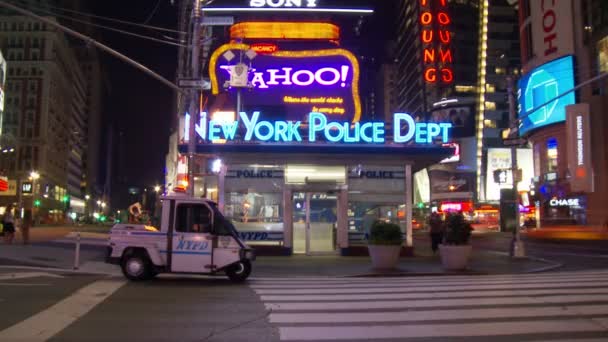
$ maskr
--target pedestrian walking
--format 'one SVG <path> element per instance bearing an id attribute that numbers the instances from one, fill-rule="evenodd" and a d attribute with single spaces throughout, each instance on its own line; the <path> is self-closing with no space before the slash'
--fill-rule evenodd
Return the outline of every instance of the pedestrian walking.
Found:
<path id="1" fill-rule="evenodd" d="M 430 233 L 431 243 L 431 247 L 434 254 L 437 252 L 439 244 L 442 242 L 444 233 L 444 225 L 443 221 L 441 217 L 438 213 L 435 212 L 431 214 L 429 219 Z"/>
<path id="2" fill-rule="evenodd" d="M 9 204 L 6 208 L 2 220 L 4 236 L 4 240 L 5 244 L 12 244 L 14 239 L 15 233 L 15 218 L 12 212 L 13 210 L 13 205 Z"/>
<path id="3" fill-rule="evenodd" d="M 29 238 L 30 228 L 32 225 L 33 220 L 32 209 L 26 209 L 24 212 L 24 216 L 22 220 L 20 228 L 23 242 L 24 246 L 25 245 L 29 244 Z"/>

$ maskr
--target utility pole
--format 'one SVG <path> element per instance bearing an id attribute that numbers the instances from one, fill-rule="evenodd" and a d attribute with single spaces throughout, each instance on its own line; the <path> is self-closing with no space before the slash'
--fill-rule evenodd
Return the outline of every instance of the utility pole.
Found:
<path id="1" fill-rule="evenodd" d="M 515 212 L 515 226 L 514 228 L 510 251 L 510 256 L 514 258 L 521 258 L 525 257 L 525 249 L 523 241 L 521 240 L 520 229 L 520 214 L 518 196 L 518 190 L 517 186 L 518 182 L 518 178 L 517 145 L 511 145 L 511 157 L 512 189 L 515 199 L 513 204 Z M 515 103 L 514 84 L 513 78 L 509 76 L 507 79 L 507 86 L 509 105 L 510 125 L 509 138 L 516 138 L 515 134 L 518 134 L 518 123 Z"/>
<path id="2" fill-rule="evenodd" d="M 199 109 L 198 93 L 197 89 L 190 89 L 190 101 L 189 110 L 190 118 L 189 122 L 188 153 L 188 193 L 190 196 L 194 196 L 195 185 L 194 178 L 194 162 L 196 151 L 196 123 L 198 122 L 200 107 Z M 192 18 L 191 25 L 192 32 L 191 35 L 191 45 L 190 49 L 191 53 L 191 78 L 196 79 L 200 78 L 200 40 L 201 18 L 201 0 L 193 0 Z"/>

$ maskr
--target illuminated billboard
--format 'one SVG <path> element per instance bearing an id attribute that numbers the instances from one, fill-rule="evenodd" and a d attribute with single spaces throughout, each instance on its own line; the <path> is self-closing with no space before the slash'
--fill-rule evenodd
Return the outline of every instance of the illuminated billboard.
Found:
<path id="1" fill-rule="evenodd" d="M 486 190 L 486 201 L 500 201 L 500 192 L 502 188 L 511 189 L 513 182 L 512 176 L 504 182 L 497 183 L 493 176 L 495 171 L 508 170 L 512 169 L 511 160 L 511 148 L 489 148 L 487 154 Z M 518 169 L 522 169 L 522 179 L 518 183 L 517 187 L 518 191 L 529 191 L 534 175 L 534 166 L 532 149 L 517 149 L 517 161 Z"/>
<path id="2" fill-rule="evenodd" d="M 302 121 L 307 122 L 307 115 L 312 112 L 325 114 L 333 121 L 348 122 L 359 122 L 361 115 L 361 105 L 359 93 L 359 65 L 355 56 L 345 49 L 333 49 L 302 51 L 269 50 L 265 53 L 253 53 L 252 46 L 245 44 L 226 44 L 216 50 L 210 60 L 210 75 L 213 95 L 224 94 L 231 98 L 230 103 L 235 105 L 238 88 L 230 88 L 230 81 L 238 66 L 244 63 L 248 66 L 248 87 L 240 88 L 243 111 L 255 111 L 259 110 L 276 115 L 273 120 Z"/>
<path id="3" fill-rule="evenodd" d="M 533 130 L 548 125 L 566 121 L 566 106 L 575 104 L 576 100 L 574 91 L 558 99 L 528 115 L 531 110 L 559 95 L 574 88 L 574 79 L 573 56 L 568 56 L 549 62 L 534 69 L 520 79 L 518 92 L 520 125 L 519 130 L 520 136 Z"/>

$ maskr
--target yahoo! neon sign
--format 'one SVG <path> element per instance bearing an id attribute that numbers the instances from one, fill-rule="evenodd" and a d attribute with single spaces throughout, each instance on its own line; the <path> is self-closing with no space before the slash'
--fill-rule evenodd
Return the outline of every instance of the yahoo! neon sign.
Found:
<path id="1" fill-rule="evenodd" d="M 278 69 L 269 69 L 259 72 L 255 69 L 252 69 L 252 73 L 251 83 L 253 87 L 260 89 L 267 89 L 273 86 L 297 86 L 301 87 L 314 86 L 334 86 L 339 84 L 342 88 L 346 87 L 350 69 L 348 65 L 342 65 L 339 69 L 332 67 L 325 67 L 317 69 L 296 69 L 292 67 L 285 67 Z M 233 66 L 220 66 L 221 69 L 226 71 L 229 76 L 232 71 Z"/>
<path id="2" fill-rule="evenodd" d="M 308 142 L 316 142 L 322 139 L 327 142 L 340 143 L 379 144 L 387 142 L 387 128 L 384 122 L 353 123 L 329 121 L 326 115 L 319 113 L 310 113 L 307 127 L 303 126 L 301 121 L 266 121 L 260 119 L 260 112 L 256 111 L 249 115 L 242 111 L 236 121 L 209 121 L 208 126 L 203 122 L 197 128 L 197 132 L 202 139 L 210 141 L 231 141 L 240 140 L 248 142 L 302 142 L 305 137 Z M 408 143 L 413 141 L 418 144 L 430 144 L 438 139 L 445 143 L 449 141 L 449 129 L 453 127 L 451 123 L 417 123 L 411 115 L 406 113 L 395 113 L 393 117 L 392 134 L 392 143 Z M 245 131 L 239 131 L 239 127 L 244 127 Z"/>

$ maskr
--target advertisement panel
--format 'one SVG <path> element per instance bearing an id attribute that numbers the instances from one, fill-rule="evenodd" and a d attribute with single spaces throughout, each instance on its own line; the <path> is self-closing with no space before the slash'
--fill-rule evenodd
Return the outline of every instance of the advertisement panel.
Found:
<path id="1" fill-rule="evenodd" d="M 572 0 L 537 0 L 535 1 L 529 1 L 531 18 L 532 32 L 532 48 L 537 60 L 537 65 L 542 64 L 560 57 L 574 53 L 574 38 L 573 11 Z"/>
<path id="2" fill-rule="evenodd" d="M 469 106 L 461 106 L 459 107 L 455 107 L 436 109 L 431 112 L 431 122 L 451 122 L 453 127 L 452 132 L 452 137 L 457 138 L 471 137 L 475 136 L 475 121 L 474 110 Z"/>
<path id="3" fill-rule="evenodd" d="M 495 171 L 511 169 L 511 149 L 507 148 L 489 148 L 487 154 L 486 192 L 486 201 L 499 201 L 500 197 L 501 189 L 511 189 L 513 184 L 512 175 L 510 172 L 505 173 L 508 179 L 497 182 L 494 178 Z M 519 191 L 529 191 L 534 176 L 533 157 L 532 149 L 517 149 L 517 160 L 518 168 L 522 170 L 522 178 L 517 187 Z"/>
<path id="4" fill-rule="evenodd" d="M 244 111 L 263 110 L 267 115 L 273 113 L 271 120 L 306 121 L 307 114 L 314 112 L 325 114 L 333 121 L 348 122 L 359 122 L 361 115 L 361 105 L 359 93 L 359 64 L 355 56 L 347 50 L 341 49 L 312 50 L 308 51 L 286 51 L 282 50 L 261 54 L 252 53 L 251 46 L 244 44 L 227 44 L 216 50 L 210 60 L 210 75 L 213 95 L 222 93 L 230 97 L 229 104 L 237 104 L 237 89 L 230 88 L 230 80 L 237 67 L 243 63 L 249 64 L 248 77 L 248 89 L 241 90 L 241 98 Z"/>
<path id="5" fill-rule="evenodd" d="M 586 103 L 571 105 L 566 108 L 567 114 L 567 130 L 568 162 L 568 167 L 571 177 L 570 179 L 571 191 L 576 192 L 593 192 L 593 171 L 591 159 L 590 105 Z"/>
<path id="6" fill-rule="evenodd" d="M 476 176 L 475 172 L 460 172 L 448 170 L 429 170 L 430 183 L 431 187 L 431 194 L 430 192 L 431 201 L 443 199 L 465 199 L 472 198 L 475 190 Z"/>
<path id="7" fill-rule="evenodd" d="M 574 79 L 573 56 L 567 56 L 540 66 L 534 69 L 519 80 L 518 88 L 518 110 L 520 121 L 519 134 L 523 135 L 537 128 L 556 123 L 563 122 L 566 120 L 566 106 L 576 103 L 574 91 L 529 114 L 530 111 L 564 92 L 574 88 Z"/>

